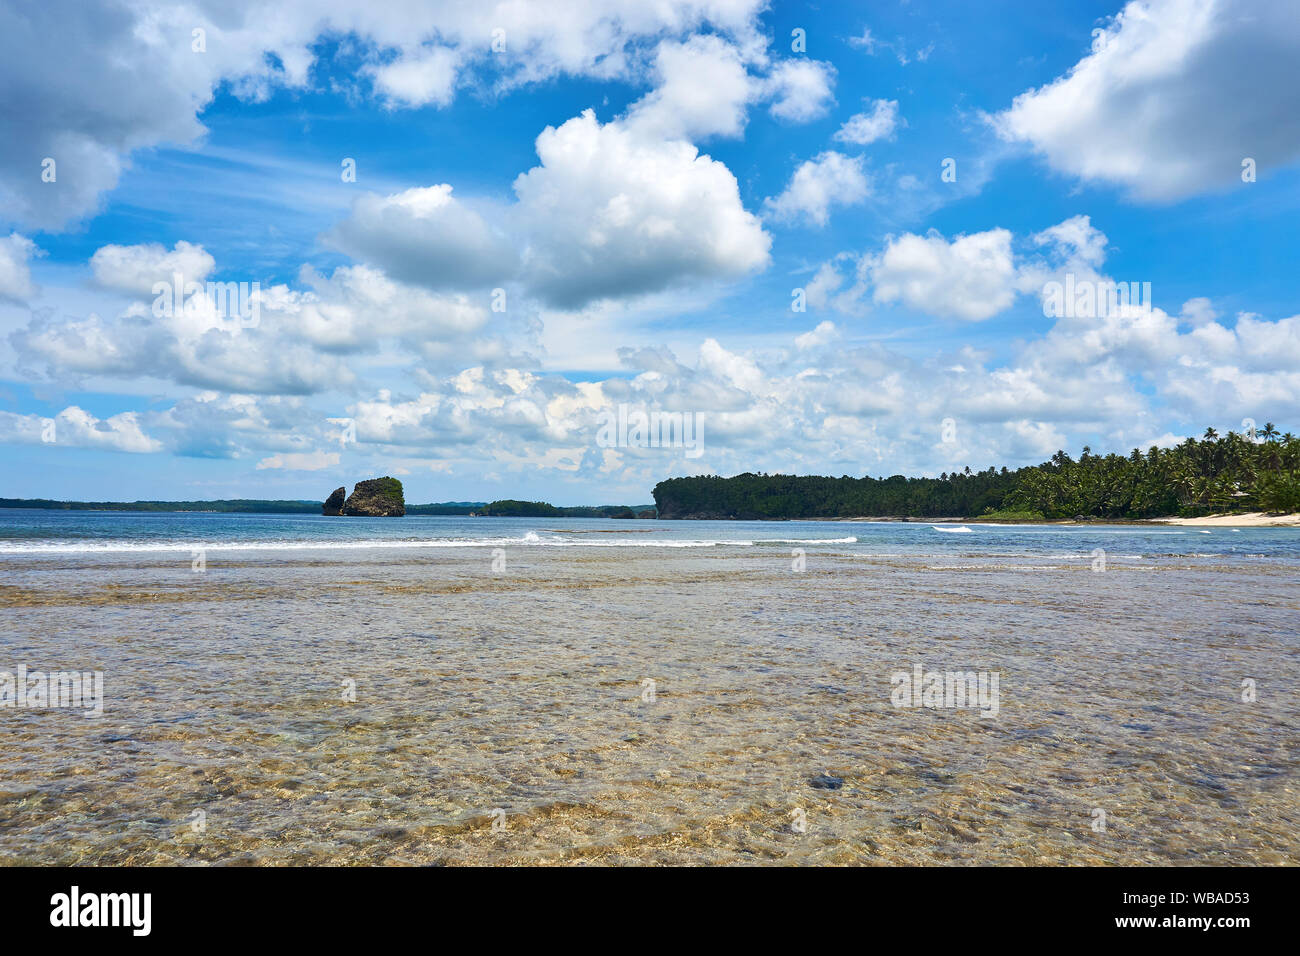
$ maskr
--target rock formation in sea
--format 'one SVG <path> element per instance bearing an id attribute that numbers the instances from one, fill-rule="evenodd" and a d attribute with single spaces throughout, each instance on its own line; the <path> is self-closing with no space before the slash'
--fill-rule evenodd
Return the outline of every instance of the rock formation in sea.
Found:
<path id="1" fill-rule="evenodd" d="M 399 480 L 387 476 L 358 482 L 343 506 L 342 514 L 348 516 L 375 516 L 388 517 L 405 515 L 404 494 L 402 484 Z"/>
<path id="2" fill-rule="evenodd" d="M 346 496 L 346 487 L 339 487 L 331 493 L 323 505 L 322 510 L 322 514 L 326 516 L 341 516 Z"/>

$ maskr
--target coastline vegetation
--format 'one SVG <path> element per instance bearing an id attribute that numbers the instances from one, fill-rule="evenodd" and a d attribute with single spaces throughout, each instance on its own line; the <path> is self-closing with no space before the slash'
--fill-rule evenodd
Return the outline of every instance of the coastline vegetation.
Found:
<path id="1" fill-rule="evenodd" d="M 816 477 L 744 473 L 730 478 L 707 476 L 669 479 L 655 486 L 654 497 L 662 518 L 780 519 L 870 517 L 956 517 L 993 520 L 1053 520 L 1074 518 L 1133 519 L 1263 511 L 1281 513 L 1300 512 L 1300 439 L 1290 433 L 1283 435 L 1269 422 L 1254 439 L 1232 432 L 1221 436 L 1211 427 L 1200 440 L 1190 438 L 1172 448 L 1133 449 L 1129 455 L 1096 455 L 1086 446 L 1077 460 L 1060 450 L 1048 462 L 1011 471 L 1006 468 L 946 473 L 937 478 Z"/>
<path id="2" fill-rule="evenodd" d="M 299 514 L 319 515 L 321 511 L 321 503 L 316 501 L 243 499 L 199 501 L 173 501 L 95 502 L 0 498 L 0 509 L 27 509 L 93 511 L 246 513 Z M 407 514 L 432 515 L 468 515 L 482 508 L 484 502 L 446 502 L 407 506 Z"/>
<path id="3" fill-rule="evenodd" d="M 123 502 L 101 501 L 97 502 L 30 499 L 0 498 L 0 508 L 11 509 L 77 510 L 143 512 L 187 512 L 319 514 L 321 506 L 319 501 L 240 499 L 203 501 L 143 501 Z"/>

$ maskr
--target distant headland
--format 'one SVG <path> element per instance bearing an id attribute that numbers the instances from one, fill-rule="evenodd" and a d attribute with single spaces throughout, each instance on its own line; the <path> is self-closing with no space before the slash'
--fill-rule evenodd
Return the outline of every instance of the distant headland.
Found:
<path id="1" fill-rule="evenodd" d="M 351 496 L 346 496 L 346 487 L 337 488 L 325 501 L 297 500 L 229 499 L 180 501 L 140 500 L 128 502 L 102 501 L 70 501 L 47 499 L 0 498 L 0 509 L 129 512 L 336 515 L 367 514 L 366 509 L 375 498 L 367 482 L 359 482 Z M 405 504 L 400 481 L 387 479 L 396 483 L 397 501 L 402 503 L 404 514 L 414 516 L 530 517 L 580 518 L 655 518 L 657 513 L 653 504 L 631 505 L 556 506 L 547 503 L 509 499 L 494 501 L 453 501 L 419 504 Z M 355 510 L 347 511 L 349 500 Z M 359 499 L 357 489 L 363 491 Z"/>
<path id="2" fill-rule="evenodd" d="M 1171 448 L 1133 449 L 1129 455 L 1096 455 L 1085 445 L 1078 460 L 1059 450 L 1048 462 L 1011 471 L 1006 468 L 972 472 L 969 467 L 933 478 L 821 477 L 747 473 L 728 478 L 709 476 L 675 478 L 658 483 L 653 492 L 661 519 L 844 519 L 853 518 L 932 519 L 939 515 L 960 520 L 1026 522 L 1085 520 L 1132 521 L 1136 520 L 1205 519 L 1208 515 L 1264 514 L 1265 518 L 1251 523 L 1292 523 L 1288 520 L 1268 521 L 1267 516 L 1285 517 L 1300 512 L 1300 437 L 1279 433 L 1271 422 L 1253 436 L 1207 429 L 1201 440 L 1190 438 Z"/>

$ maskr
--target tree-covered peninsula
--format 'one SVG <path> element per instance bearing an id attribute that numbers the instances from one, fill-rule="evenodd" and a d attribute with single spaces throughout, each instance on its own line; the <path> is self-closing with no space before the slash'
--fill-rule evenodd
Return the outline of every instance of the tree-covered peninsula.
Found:
<path id="1" fill-rule="evenodd" d="M 776 519 L 868 517 L 949 517 L 1035 520 L 1083 517 L 1116 520 L 1258 511 L 1288 513 L 1300 511 L 1300 439 L 1289 433 L 1281 436 L 1270 422 L 1253 440 L 1234 431 L 1222 436 L 1210 427 L 1200 440 L 1191 438 L 1172 448 L 1133 449 L 1130 454 L 1096 455 L 1086 446 L 1077 460 L 1060 450 L 1048 462 L 1011 471 L 1006 468 L 946 473 L 936 478 L 806 477 L 747 473 L 731 477 L 687 477 L 661 481 L 652 492 L 661 518 Z"/>

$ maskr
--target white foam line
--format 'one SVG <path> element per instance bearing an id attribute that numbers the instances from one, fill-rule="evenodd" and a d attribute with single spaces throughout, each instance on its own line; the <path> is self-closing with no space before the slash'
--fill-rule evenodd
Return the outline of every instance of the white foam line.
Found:
<path id="1" fill-rule="evenodd" d="M 857 537 L 821 539 L 780 538 L 755 540 L 685 539 L 653 539 L 630 541 L 617 541 L 564 538 L 543 538 L 531 532 L 521 538 L 389 540 L 379 539 L 330 541 L 291 541 L 179 542 L 175 541 L 139 542 L 110 541 L 102 543 L 76 542 L 0 545 L 0 554 L 90 554 L 213 551 L 263 551 L 410 548 L 475 548 L 510 547 L 667 548 L 750 547 L 765 543 L 840 544 L 857 543 Z"/>
<path id="2" fill-rule="evenodd" d="M 503 538 L 467 540 L 369 540 L 296 542 L 288 541 L 253 542 L 111 542 L 103 544 L 68 543 L 7 546 L 0 546 L 0 554 L 80 554 L 193 552 L 199 550 L 215 552 L 230 551 L 281 551 L 402 549 L 528 547 L 659 548 L 703 548 L 721 546 L 752 547 L 754 541 L 678 540 L 624 542 L 528 540 Z"/>
<path id="3" fill-rule="evenodd" d="M 1025 528 L 1020 526 L 988 523 L 979 523 L 978 528 L 1003 528 L 1016 530 L 1021 534 L 1121 534 L 1144 535 L 1181 535 L 1188 532 L 1182 531 L 1152 531 L 1136 528 L 1131 528 L 1118 530 L 1108 529 L 1076 528 Z"/>

